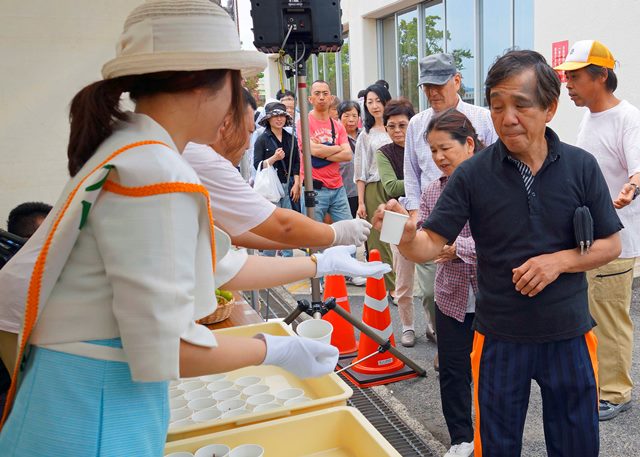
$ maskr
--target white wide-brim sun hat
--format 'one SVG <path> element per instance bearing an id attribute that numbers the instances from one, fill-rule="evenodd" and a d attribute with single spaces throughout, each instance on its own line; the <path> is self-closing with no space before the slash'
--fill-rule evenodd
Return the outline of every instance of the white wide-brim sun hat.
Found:
<path id="1" fill-rule="evenodd" d="M 166 71 L 194 71 L 218 69 L 240 70 L 244 77 L 256 76 L 267 66 L 267 57 L 257 51 L 242 50 L 235 23 L 223 8 L 209 0 L 151 0 L 133 10 L 125 21 L 124 28 L 116 47 L 116 57 L 105 64 L 101 70 L 104 79 Z"/>

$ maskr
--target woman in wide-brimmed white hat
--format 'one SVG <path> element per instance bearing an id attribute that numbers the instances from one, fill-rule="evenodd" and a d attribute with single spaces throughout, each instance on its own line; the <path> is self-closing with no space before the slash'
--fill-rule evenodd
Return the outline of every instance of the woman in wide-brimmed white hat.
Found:
<path id="1" fill-rule="evenodd" d="M 215 310 L 214 288 L 238 274 L 238 265 L 226 262 L 230 239 L 214 227 L 207 191 L 180 154 L 188 141 L 211 144 L 228 112 L 239 125 L 243 121 L 241 73 L 258 73 L 267 60 L 256 52 L 242 51 L 234 24 L 221 7 L 206 0 L 156 0 L 136 8 L 127 19 L 117 47 L 117 57 L 103 66 L 103 80 L 83 88 L 73 99 L 70 110 L 71 125 L 68 151 L 70 180 L 51 213 L 23 254 L 38 253 L 29 280 L 19 355 L 0 434 L 0 456 L 161 456 L 169 421 L 168 380 L 227 371 L 249 365 L 270 364 L 280 366 L 300 376 L 318 376 L 332 371 L 338 358 L 336 348 L 300 338 L 259 335 L 255 338 L 214 337 L 208 329 L 194 322 Z M 355 267 L 345 246 L 312 258 L 268 259 L 279 264 L 261 273 L 272 282 L 337 272 Z M 127 91 L 136 103 L 135 113 L 119 110 L 120 96 Z M 245 141 L 240 135 L 238 147 Z"/>

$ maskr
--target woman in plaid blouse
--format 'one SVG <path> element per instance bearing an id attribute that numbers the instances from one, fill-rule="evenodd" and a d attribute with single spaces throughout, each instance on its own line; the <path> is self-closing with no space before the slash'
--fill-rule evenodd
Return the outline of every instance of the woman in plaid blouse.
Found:
<path id="1" fill-rule="evenodd" d="M 470 355 L 473 339 L 472 323 L 475 313 L 475 296 L 477 292 L 476 261 L 475 244 L 467 223 L 454 242 L 445 246 L 435 261 L 437 265 L 435 287 L 437 341 L 440 367 L 440 385 L 442 408 L 450 435 L 452 448 L 446 455 L 467 455 L 466 450 L 473 451 L 473 427 L 471 415 L 471 372 Z M 420 221 L 426 220 L 456 167 L 483 147 L 471 123 L 466 116 L 455 109 L 451 109 L 432 119 L 427 127 L 426 139 L 431 149 L 433 161 L 442 172 L 442 176 L 429 184 L 423 192 L 420 207 Z"/>

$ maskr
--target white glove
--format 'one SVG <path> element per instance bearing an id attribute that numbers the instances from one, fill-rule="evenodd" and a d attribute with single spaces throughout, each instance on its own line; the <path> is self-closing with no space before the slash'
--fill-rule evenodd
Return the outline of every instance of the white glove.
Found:
<path id="1" fill-rule="evenodd" d="M 333 223 L 329 226 L 334 230 L 335 237 L 331 246 L 344 245 L 353 245 L 360 246 L 366 241 L 369 235 L 372 225 L 364 219 L 354 219 L 350 220 L 345 220 Z"/>
<path id="2" fill-rule="evenodd" d="M 274 365 L 282 368 L 301 378 L 319 377 L 331 373 L 335 368 L 340 354 L 336 347 L 305 338 L 294 336 L 275 336 L 262 333 L 255 336 L 264 340 L 266 345 L 266 357 L 261 365 Z"/>
<path id="3" fill-rule="evenodd" d="M 391 271 L 391 266 L 385 263 L 378 261 L 366 263 L 358 261 L 352 256 L 356 251 L 356 247 L 352 245 L 350 246 L 337 246 L 326 249 L 323 253 L 318 253 L 314 254 L 317 260 L 317 266 L 316 277 L 320 277 L 328 275 L 362 276 L 366 277 L 371 276 L 377 279 L 381 278 L 384 274 Z"/>

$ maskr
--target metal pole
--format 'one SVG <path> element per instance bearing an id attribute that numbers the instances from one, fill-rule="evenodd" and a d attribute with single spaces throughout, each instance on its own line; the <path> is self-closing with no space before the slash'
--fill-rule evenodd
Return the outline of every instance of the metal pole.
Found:
<path id="1" fill-rule="evenodd" d="M 346 312 L 343 308 L 338 305 L 331 309 L 367 336 L 375 341 L 379 345 L 384 345 L 387 341 L 382 338 L 368 326 L 362 322 L 354 318 L 350 313 Z M 388 351 L 403 362 L 412 369 L 420 376 L 426 377 L 426 370 L 418 365 L 409 358 L 392 346 L 388 350 Z"/>
<path id="2" fill-rule="evenodd" d="M 251 290 L 250 293 L 250 301 L 251 306 L 254 310 L 258 310 L 259 302 L 259 291 L 257 290 Z M 247 251 L 249 255 L 253 255 L 256 251 L 252 249 L 248 249 Z"/>
<path id="3" fill-rule="evenodd" d="M 310 142 L 308 120 L 309 115 L 307 102 L 308 94 L 306 70 L 306 59 L 302 59 L 297 63 L 298 89 L 298 97 L 300 116 L 300 132 L 297 134 L 301 135 L 304 170 L 304 199 L 307 216 L 314 220 L 315 210 L 315 192 L 313 188 L 312 166 L 310 148 Z M 317 278 L 311 278 L 312 302 L 318 302 L 321 300 L 320 289 L 320 280 Z M 313 253 L 317 250 L 311 250 Z"/>

